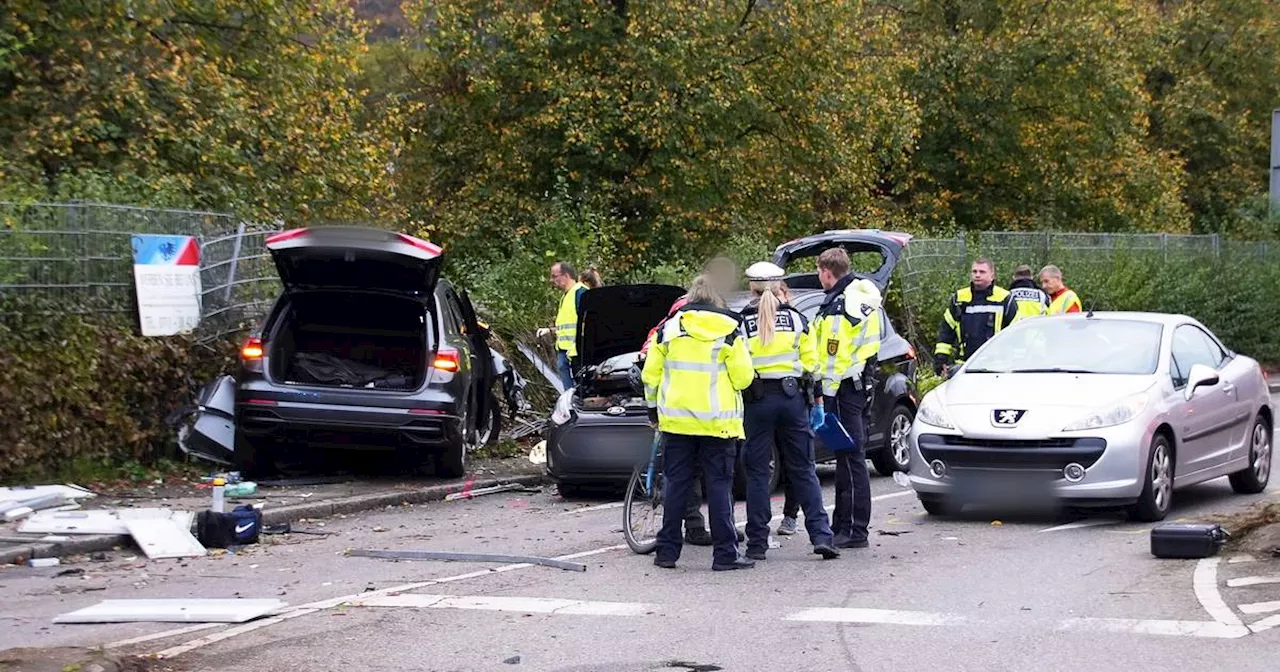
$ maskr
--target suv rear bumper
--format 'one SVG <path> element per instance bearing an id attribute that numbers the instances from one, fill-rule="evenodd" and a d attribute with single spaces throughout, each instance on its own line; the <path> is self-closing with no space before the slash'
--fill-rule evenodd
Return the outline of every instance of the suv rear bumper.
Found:
<path id="1" fill-rule="evenodd" d="M 409 446 L 419 446 L 433 449 L 462 443 L 462 418 L 438 411 L 298 402 L 252 400 L 237 402 L 236 407 L 237 425 L 246 438 L 298 442 L 356 450 L 386 450 Z"/>

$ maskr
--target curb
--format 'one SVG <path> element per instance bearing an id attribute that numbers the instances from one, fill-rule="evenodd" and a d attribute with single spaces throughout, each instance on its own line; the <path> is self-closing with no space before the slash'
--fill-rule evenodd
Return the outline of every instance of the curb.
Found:
<path id="1" fill-rule="evenodd" d="M 467 489 L 476 489 L 511 483 L 523 485 L 541 485 L 550 481 L 545 474 L 522 474 L 509 477 L 493 477 L 466 482 L 456 482 L 431 486 L 414 490 L 372 493 L 319 502 L 299 504 L 263 509 L 263 525 L 278 524 L 304 518 L 320 518 L 340 514 L 347 514 L 404 504 L 418 504 L 444 500 L 447 495 Z M 0 549 L 0 564 L 16 564 L 24 558 L 50 558 L 111 550 L 118 546 L 132 544 L 132 538 L 126 535 L 86 535 L 59 542 L 41 542 Z"/>

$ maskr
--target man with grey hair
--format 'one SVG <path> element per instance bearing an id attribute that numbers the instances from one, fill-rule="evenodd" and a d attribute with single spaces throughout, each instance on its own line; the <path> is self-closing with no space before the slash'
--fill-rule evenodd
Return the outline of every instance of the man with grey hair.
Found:
<path id="1" fill-rule="evenodd" d="M 1061 269 L 1054 265 L 1047 265 L 1041 270 L 1040 275 L 1041 286 L 1048 295 L 1050 299 L 1048 314 L 1052 315 L 1081 312 L 1082 308 L 1080 299 L 1076 293 L 1065 286 Z"/>

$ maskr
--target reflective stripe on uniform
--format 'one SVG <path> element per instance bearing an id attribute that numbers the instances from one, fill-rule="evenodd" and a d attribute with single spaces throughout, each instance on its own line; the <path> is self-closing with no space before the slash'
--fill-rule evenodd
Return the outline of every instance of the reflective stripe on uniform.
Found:
<path id="1" fill-rule="evenodd" d="M 658 406 L 658 410 L 660 414 L 668 417 L 677 417 L 688 418 L 706 422 L 718 420 L 731 420 L 742 419 L 744 416 L 742 410 L 738 409 L 726 411 L 696 411 L 688 409 L 670 407 L 666 406 Z"/>

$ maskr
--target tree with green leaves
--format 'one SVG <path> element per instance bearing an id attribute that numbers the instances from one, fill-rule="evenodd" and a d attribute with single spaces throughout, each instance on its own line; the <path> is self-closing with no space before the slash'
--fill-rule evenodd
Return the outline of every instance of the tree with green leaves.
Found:
<path id="1" fill-rule="evenodd" d="M 1190 216 L 1180 199 L 1183 175 L 1180 157 L 1148 142 L 1150 103 L 1144 80 L 1158 52 L 1159 17 L 1149 3 L 1120 0 L 914 0 L 901 4 L 904 45 L 918 55 L 919 68 L 909 76 L 910 87 L 922 106 L 921 139 L 908 177 L 914 208 L 926 226 L 937 228 L 1177 231 L 1188 229 Z"/>
<path id="2" fill-rule="evenodd" d="M 79 191 L 64 185 L 93 184 L 90 194 L 101 192 L 101 175 L 114 176 L 145 203 L 148 189 L 182 192 L 191 206 L 235 210 L 244 216 L 298 220 L 331 217 L 368 218 L 388 203 L 391 150 L 384 125 L 395 122 L 386 116 L 361 126 L 362 98 L 348 84 L 365 43 L 348 3 L 338 0 L 147 0 L 49 3 L 38 0 L 13 0 L 0 7 L 0 179 L 10 196 L 45 197 Z"/>
<path id="3" fill-rule="evenodd" d="M 818 227 L 876 225 L 898 212 L 881 176 L 903 168 L 916 134 L 916 105 L 895 76 L 911 59 L 893 48 L 898 29 L 894 14 L 871 10 L 854 1 L 694 3 L 671 0 L 628 2 L 624 0 L 408 0 L 403 7 L 410 31 L 396 60 L 404 70 L 392 80 L 406 85 L 407 130 L 398 164 L 398 197 L 422 231 L 475 254 L 496 257 L 519 245 L 544 216 L 541 206 L 561 175 L 582 210 L 600 214 L 616 232 L 611 265 L 623 269 L 674 256 L 705 252 L 739 231 L 761 231 L 774 240 Z"/>

